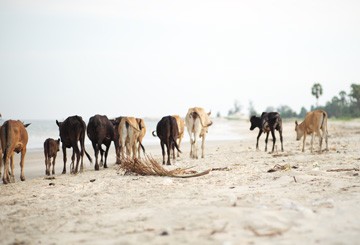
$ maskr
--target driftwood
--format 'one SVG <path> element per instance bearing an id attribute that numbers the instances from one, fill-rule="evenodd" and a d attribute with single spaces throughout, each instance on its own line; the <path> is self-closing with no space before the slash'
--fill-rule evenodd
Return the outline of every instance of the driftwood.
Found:
<path id="1" fill-rule="evenodd" d="M 268 173 L 273 172 L 274 172 L 278 171 L 283 170 L 287 171 L 291 169 L 296 169 L 299 167 L 295 165 L 296 166 L 292 166 L 289 164 L 283 164 L 285 165 L 276 164 L 275 166 L 267 171 Z"/>
<path id="2" fill-rule="evenodd" d="M 359 168 L 345 168 L 341 169 L 342 168 L 338 169 L 330 169 L 326 171 L 329 172 L 335 172 L 350 171 L 359 171 Z"/>
<path id="3" fill-rule="evenodd" d="M 249 226 L 245 227 L 245 228 L 251 231 L 255 235 L 259 237 L 269 237 L 278 236 L 282 235 L 282 234 L 290 229 L 291 228 L 287 228 L 282 230 L 278 229 L 280 230 L 274 230 L 267 232 L 262 233 L 258 231 L 253 227 L 252 226 Z"/>
<path id="4" fill-rule="evenodd" d="M 197 177 L 205 175 L 210 173 L 211 169 L 198 173 L 196 171 L 192 170 L 178 168 L 173 170 L 168 170 L 162 167 L 156 160 L 149 156 L 145 156 L 145 160 L 133 159 L 129 158 L 123 159 L 119 169 L 123 169 L 127 173 L 133 173 L 145 176 L 163 176 L 179 178 L 186 178 Z"/>

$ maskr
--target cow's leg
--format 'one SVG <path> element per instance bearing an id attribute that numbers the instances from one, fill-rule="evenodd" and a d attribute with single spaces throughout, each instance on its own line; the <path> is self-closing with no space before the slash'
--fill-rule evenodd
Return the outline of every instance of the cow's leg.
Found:
<path id="1" fill-rule="evenodd" d="M 182 142 L 182 137 L 179 137 L 178 142 L 178 146 L 180 150 L 181 140 Z M 180 157 L 180 154 L 178 150 L 177 153 L 177 157 Z"/>
<path id="2" fill-rule="evenodd" d="M 325 139 L 326 146 L 325 150 L 328 151 L 329 150 L 328 147 L 328 134 L 327 129 L 324 129 Z"/>
<path id="3" fill-rule="evenodd" d="M 94 141 L 93 143 L 92 141 L 93 150 L 94 148 L 95 158 L 95 165 L 94 167 L 95 171 L 99 171 L 98 157 L 99 151 L 99 145 Z"/>
<path id="4" fill-rule="evenodd" d="M 4 168 L 3 179 L 3 183 L 6 184 L 10 183 L 9 170 L 9 161 L 10 156 L 8 155 L 9 153 L 10 152 L 6 149 L 4 154 L 6 154 L 6 157 L 4 159 Z"/>
<path id="5" fill-rule="evenodd" d="M 265 152 L 267 152 L 267 146 L 268 140 L 269 132 L 270 131 L 266 132 L 265 145 Z"/>
<path id="6" fill-rule="evenodd" d="M 319 144 L 320 146 L 319 153 L 322 153 L 322 149 L 323 135 L 323 131 L 321 134 L 319 130 Z"/>
<path id="7" fill-rule="evenodd" d="M 55 168 L 56 154 L 55 155 L 53 158 L 52 167 L 52 175 L 55 175 Z M 49 168 L 49 173 L 50 171 L 50 166 Z"/>
<path id="8" fill-rule="evenodd" d="M 163 161 L 163 166 L 165 163 L 165 154 L 164 143 L 161 139 L 160 145 L 161 144 L 162 151 Z"/>
<path id="9" fill-rule="evenodd" d="M 100 165 L 99 163 L 100 167 L 103 167 L 104 162 L 103 158 L 104 154 L 105 151 L 103 150 L 101 146 L 101 142 L 98 142 L 98 143 L 100 154 L 101 159 L 100 160 Z"/>
<path id="10" fill-rule="evenodd" d="M 202 147 L 201 145 L 202 151 L 202 156 L 200 157 L 204 158 L 205 152 L 205 135 L 206 134 L 202 135 Z"/>
<path id="11" fill-rule="evenodd" d="M 79 168 L 80 156 L 80 150 L 79 150 L 77 142 L 75 143 L 77 144 L 73 144 L 74 153 L 76 154 L 76 164 L 75 168 L 72 172 L 73 174 L 77 174 Z"/>
<path id="12" fill-rule="evenodd" d="M 49 176 L 50 174 L 49 163 L 48 163 L 50 160 L 48 156 L 45 156 L 45 175 Z"/>
<path id="13" fill-rule="evenodd" d="M 14 154 L 15 153 L 11 154 L 10 160 L 10 164 L 11 172 L 9 172 L 10 177 L 10 181 L 11 183 L 15 183 L 14 167 Z M 21 162 L 20 165 L 21 167 Z"/>
<path id="14" fill-rule="evenodd" d="M 306 133 L 304 133 L 303 139 L 303 143 L 302 152 L 304 152 L 305 147 Z"/>
<path id="15" fill-rule="evenodd" d="M 281 143 L 281 151 L 284 152 L 283 145 L 283 141 L 282 130 L 279 130 L 280 139 Z"/>
<path id="16" fill-rule="evenodd" d="M 262 133 L 262 131 L 260 128 L 259 131 L 257 138 L 256 149 L 257 150 L 259 150 L 259 139 Z"/>
<path id="17" fill-rule="evenodd" d="M 72 153 L 71 161 L 70 168 L 70 173 L 74 172 L 75 162 L 75 151 L 73 148 Z"/>
<path id="18" fill-rule="evenodd" d="M 67 162 L 66 153 L 66 148 L 63 144 L 62 148 L 63 154 L 63 162 L 64 164 L 62 174 L 66 174 L 66 160 Z"/>
<path id="19" fill-rule="evenodd" d="M 272 138 L 273 140 L 272 152 L 273 154 L 274 150 L 276 141 L 275 132 L 273 128 L 271 131 Z"/>
<path id="20" fill-rule="evenodd" d="M 313 153 L 313 145 L 314 135 L 316 134 L 312 133 L 311 138 L 311 153 Z"/>
<path id="21" fill-rule="evenodd" d="M 106 146 L 105 155 L 104 168 L 108 168 L 107 163 L 107 159 L 108 153 L 111 143 L 110 141 Z"/>
<path id="22" fill-rule="evenodd" d="M 166 142 L 167 152 L 167 165 L 171 165 L 170 159 L 171 157 L 171 148 L 172 146 L 171 141 L 168 137 Z"/>
<path id="23" fill-rule="evenodd" d="M 26 152 L 26 147 L 24 147 L 21 151 L 21 159 L 20 161 L 21 173 L 20 177 L 21 181 L 25 181 L 24 168 L 24 163 Z M 12 174 L 14 174 L 13 172 Z"/>
<path id="24" fill-rule="evenodd" d="M 190 147 L 191 145 L 190 152 L 190 158 L 193 158 L 193 142 L 194 142 L 192 134 L 192 127 L 194 126 L 189 126 L 191 127 L 187 127 L 187 129 L 190 139 Z"/>

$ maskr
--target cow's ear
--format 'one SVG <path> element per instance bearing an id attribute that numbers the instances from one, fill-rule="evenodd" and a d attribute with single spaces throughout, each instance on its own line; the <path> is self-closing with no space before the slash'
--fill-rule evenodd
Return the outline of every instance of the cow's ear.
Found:
<path id="1" fill-rule="evenodd" d="M 58 143 L 59 145 L 60 143 L 60 139 L 59 137 L 57 141 Z"/>
<path id="2" fill-rule="evenodd" d="M 298 124 L 297 119 L 295 122 L 296 127 Z"/>
<path id="3" fill-rule="evenodd" d="M 59 128 L 60 126 L 60 122 L 59 124 L 58 120 L 56 120 L 56 124 L 57 124 Z"/>
<path id="4" fill-rule="evenodd" d="M 29 126 L 31 123 L 27 123 L 29 124 L 24 124 L 24 126 L 25 128 Z"/>
<path id="5" fill-rule="evenodd" d="M 211 111 L 208 113 L 206 113 L 210 116 L 211 115 Z"/>

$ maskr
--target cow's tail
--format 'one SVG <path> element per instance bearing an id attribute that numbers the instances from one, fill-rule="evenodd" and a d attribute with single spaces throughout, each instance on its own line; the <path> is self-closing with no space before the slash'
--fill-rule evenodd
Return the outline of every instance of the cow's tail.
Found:
<path id="1" fill-rule="evenodd" d="M 175 138 L 174 138 L 172 133 L 173 131 L 173 125 L 174 124 L 170 123 L 170 129 L 171 135 L 170 133 L 171 137 L 170 135 L 172 142 L 173 140 L 174 145 L 178 151 L 178 152 L 182 153 L 178 146 L 178 145 Z M 175 122 L 177 126 L 176 119 L 175 121 Z"/>
<path id="2" fill-rule="evenodd" d="M 145 149 L 141 142 L 139 143 L 141 148 L 142 148 L 144 154 L 145 156 Z"/>
<path id="3" fill-rule="evenodd" d="M 156 132 L 154 131 L 152 131 L 152 135 L 155 137 L 157 137 Z"/>
<path id="4" fill-rule="evenodd" d="M 92 162 L 92 158 L 91 157 L 86 150 L 85 148 L 84 151 L 87 157 L 90 162 L 91 164 Z"/>
<path id="5" fill-rule="evenodd" d="M 10 127 L 9 123 L 7 121 L 2 127 L 3 133 L 4 131 L 4 136 L 6 145 L 4 145 L 3 160 L 4 165 L 6 160 L 8 153 L 9 155 L 10 145 L 11 147 L 10 139 L 11 141 L 10 137 L 11 138 L 9 133 Z"/>
<path id="6" fill-rule="evenodd" d="M 320 126 L 320 129 L 323 129 L 325 123 L 326 125 L 327 121 L 327 116 L 326 112 L 323 111 L 322 113 L 323 115 L 322 122 Z M 326 130 L 327 132 L 327 127 Z"/>

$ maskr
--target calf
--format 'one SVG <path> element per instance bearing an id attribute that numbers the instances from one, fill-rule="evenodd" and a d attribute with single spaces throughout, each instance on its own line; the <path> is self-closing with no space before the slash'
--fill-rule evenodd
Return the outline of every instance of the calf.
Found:
<path id="1" fill-rule="evenodd" d="M 60 139 L 56 140 L 52 139 L 53 138 L 49 138 L 45 140 L 44 145 L 45 166 L 46 170 L 45 169 L 45 174 L 49 176 L 50 175 L 51 163 L 51 158 L 53 158 L 52 165 L 52 173 L 54 176 L 55 172 L 55 162 L 57 155 L 58 150 L 59 152 L 60 144 Z"/>
<path id="2" fill-rule="evenodd" d="M 211 113 L 212 112 L 206 113 L 204 109 L 199 107 L 195 107 L 189 109 L 187 114 L 185 118 L 185 122 L 190 138 L 191 149 L 190 153 L 190 157 L 193 158 L 198 159 L 198 151 L 197 140 L 198 138 L 202 138 L 202 153 L 201 157 L 204 158 L 205 142 L 205 137 L 209 127 L 213 124 L 209 117 Z"/>
<path id="3" fill-rule="evenodd" d="M 165 152 L 164 145 L 166 145 L 167 149 L 167 154 L 168 158 L 167 161 L 167 165 L 171 165 L 170 158 L 170 150 L 174 151 L 173 152 L 173 159 L 175 159 L 175 157 L 174 148 L 175 148 L 180 152 L 181 152 L 177 144 L 176 140 L 178 137 L 179 132 L 176 120 L 174 117 L 170 116 L 164 116 L 158 123 L 156 129 L 156 135 L 154 130 L 152 133 L 154 137 L 159 137 L 160 141 L 161 149 L 162 147 L 163 164 L 165 164 Z"/>
<path id="4" fill-rule="evenodd" d="M 277 112 L 263 112 L 261 116 L 261 117 L 252 116 L 250 119 L 251 124 L 250 129 L 250 130 L 254 130 L 257 126 L 259 128 L 259 132 L 257 138 L 256 148 L 258 151 L 259 147 L 258 145 L 259 139 L 262 133 L 266 133 L 265 146 L 265 151 L 267 151 L 267 145 L 269 133 L 270 131 L 273 139 L 273 143 L 272 152 L 274 152 L 275 142 L 276 144 L 275 130 L 279 131 L 280 138 L 281 144 L 281 151 L 284 151 L 283 148 L 282 123 L 282 120 L 279 113 Z"/>
<path id="5" fill-rule="evenodd" d="M 66 148 L 73 148 L 73 154 L 71 160 L 72 160 L 71 167 L 72 165 L 71 173 L 77 174 L 78 168 L 80 160 L 81 160 L 80 172 L 84 171 L 83 170 L 83 157 L 85 153 L 91 163 L 92 161 L 90 155 L 86 152 L 84 143 L 85 139 L 86 125 L 82 118 L 82 117 L 76 115 L 69 117 L 64 121 L 60 122 L 56 120 L 56 124 L 58 125 L 59 129 L 60 138 L 62 143 L 63 159 L 64 165 L 62 174 L 66 174 L 66 163 L 67 159 L 66 154 Z M 75 156 L 76 154 L 76 167 L 74 167 Z M 80 143 L 80 150 L 78 144 L 78 140 Z"/>
<path id="6" fill-rule="evenodd" d="M 19 153 L 21 152 L 21 159 L 20 161 L 21 173 L 20 177 L 21 181 L 25 181 L 24 168 L 24 162 L 26 153 L 26 149 L 28 141 L 28 134 L 26 128 L 29 124 L 24 124 L 20 121 L 11 120 L 7 120 L 1 127 L 0 136 L 3 155 L 4 168 L 3 179 L 3 183 L 7 184 L 11 182 L 15 182 L 14 171 L 14 152 Z M 0 162 L 0 176 L 1 174 L 1 161 Z M 11 166 L 11 172 L 9 171 Z"/>
<path id="7" fill-rule="evenodd" d="M 313 152 L 313 144 L 314 134 L 318 135 L 320 139 L 320 147 L 319 152 L 321 152 L 322 148 L 322 142 L 324 137 L 325 139 L 326 145 L 326 149 L 324 150 L 328 150 L 328 140 L 327 121 L 327 117 L 328 119 L 327 113 L 323 110 L 316 110 L 307 113 L 305 118 L 303 122 L 299 124 L 296 120 L 295 123 L 295 130 L 297 135 L 296 140 L 300 140 L 302 136 L 304 136 L 303 141 L 302 153 L 303 151 L 304 153 L 305 141 L 307 134 L 309 134 L 312 136 L 311 141 L 311 152 Z"/>

